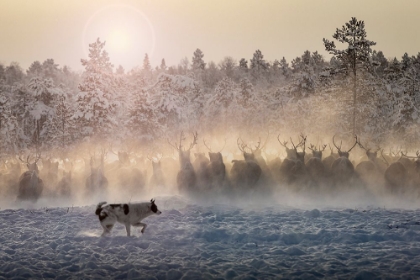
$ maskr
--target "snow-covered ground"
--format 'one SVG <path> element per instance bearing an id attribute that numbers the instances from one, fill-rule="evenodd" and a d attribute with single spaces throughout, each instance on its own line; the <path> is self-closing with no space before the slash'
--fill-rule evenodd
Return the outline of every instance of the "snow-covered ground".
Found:
<path id="1" fill-rule="evenodd" d="M 124 225 L 117 224 L 110 237 L 100 237 L 102 230 L 95 212 L 96 205 L 78 206 L 64 205 L 56 207 L 53 202 L 41 201 L 31 206 L 3 204 L 0 214 L 0 279 L 233 279 L 420 279 L 420 213 L 416 199 L 404 198 L 373 199 L 363 195 L 349 194 L 333 197 L 298 196 L 289 194 L 280 194 L 275 198 L 238 200 L 234 203 L 220 200 L 209 200 L 200 204 L 178 196 L 166 196 L 156 197 L 156 204 L 163 213 L 159 216 L 152 216 L 144 220 L 148 226 L 143 236 L 138 228 L 134 229 L 134 237 L 126 237 Z"/>

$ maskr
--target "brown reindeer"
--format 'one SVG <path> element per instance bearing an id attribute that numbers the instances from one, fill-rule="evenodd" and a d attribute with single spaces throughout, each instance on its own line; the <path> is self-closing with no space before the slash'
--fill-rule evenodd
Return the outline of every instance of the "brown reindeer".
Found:
<path id="1" fill-rule="evenodd" d="M 335 134 L 332 140 L 334 145 L 338 152 L 339 156 L 333 163 L 331 169 L 334 184 L 336 187 L 342 185 L 347 185 L 352 182 L 355 178 L 355 171 L 354 167 L 352 163 L 349 159 L 349 154 L 352 149 L 356 146 L 357 142 L 357 136 L 355 136 L 355 142 L 351 148 L 347 150 L 342 151 L 342 140 L 339 147 L 335 142 Z"/>
<path id="2" fill-rule="evenodd" d="M 243 154 L 245 160 L 232 160 L 233 164 L 230 173 L 230 180 L 233 187 L 235 191 L 255 191 L 254 188 L 259 180 L 262 173 L 262 170 L 255 158 L 255 156 L 250 148 L 239 138 L 237 140 L 237 145 L 239 149 Z M 245 150 L 248 149 L 248 151 Z"/>
<path id="3" fill-rule="evenodd" d="M 197 132 L 193 133 L 193 140 L 189 147 L 186 149 L 183 148 L 182 143 L 185 139 L 184 133 L 181 131 L 180 135 L 179 144 L 175 143 L 174 145 L 168 141 L 169 144 L 177 150 L 179 155 L 179 159 L 180 169 L 177 175 L 177 183 L 178 191 L 182 194 L 197 194 L 197 178 L 193 166 L 191 162 L 190 155 L 191 149 L 197 144 L 197 140 L 198 136 Z"/>
<path id="4" fill-rule="evenodd" d="M 308 175 L 307 170 L 305 166 L 304 160 L 305 156 L 305 150 L 306 136 L 300 135 L 301 141 L 296 145 L 294 144 L 292 138 L 290 138 L 292 148 L 287 147 L 288 141 L 280 141 L 280 136 L 277 137 L 280 144 L 282 146 L 286 149 L 287 157 L 283 161 L 281 165 L 280 170 L 281 183 L 291 186 L 296 190 L 301 190 L 307 186 L 308 180 Z M 302 152 L 298 152 L 298 148 L 303 146 Z"/>
<path id="5" fill-rule="evenodd" d="M 162 191 L 166 190 L 167 186 L 166 185 L 166 179 L 163 172 L 162 167 L 161 161 L 162 157 L 162 154 L 158 154 L 156 157 L 152 157 L 148 156 L 147 157 L 151 162 L 152 164 L 152 168 L 153 172 L 150 178 L 149 183 L 149 187 L 150 187 L 152 191 Z"/>
<path id="6" fill-rule="evenodd" d="M 34 162 L 30 163 L 30 156 L 27 157 L 26 162 L 19 158 L 22 162 L 26 163 L 28 170 L 21 175 L 19 179 L 19 186 L 17 200 L 23 200 L 35 202 L 38 200 L 42 193 L 44 188 L 44 183 L 39 177 L 39 172 L 38 168 L 37 163 L 40 158 L 40 155 L 37 155 Z"/>
<path id="7" fill-rule="evenodd" d="M 99 161 L 100 162 L 98 166 L 97 161 L 94 155 L 90 157 L 89 166 L 90 164 L 90 173 L 86 179 L 85 184 L 86 188 L 86 192 L 87 198 L 91 198 L 92 196 L 97 195 L 103 200 L 107 199 L 108 191 L 108 180 L 104 174 L 104 165 L 106 154 L 106 150 L 102 148 Z"/>
<path id="8" fill-rule="evenodd" d="M 318 148 L 311 144 L 309 148 L 308 149 L 312 151 L 312 156 L 306 163 L 306 168 L 311 179 L 311 183 L 316 187 L 320 187 L 329 183 L 327 181 L 329 178 L 328 173 L 326 168 L 322 161 L 322 154 L 325 149 L 328 145 L 319 146 Z"/>
<path id="9" fill-rule="evenodd" d="M 394 193 L 399 193 L 403 192 L 408 184 L 408 173 L 407 169 L 402 162 L 403 161 L 398 160 L 389 164 L 388 162 L 383 154 L 383 149 L 381 152 L 382 157 L 385 161 L 388 166 L 384 173 L 385 185 L 385 189 L 390 192 L 396 194 Z"/>

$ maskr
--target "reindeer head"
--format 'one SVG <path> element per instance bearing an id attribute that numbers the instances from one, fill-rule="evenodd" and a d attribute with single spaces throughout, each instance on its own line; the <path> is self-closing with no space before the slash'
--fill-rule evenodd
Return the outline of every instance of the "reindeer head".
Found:
<path id="1" fill-rule="evenodd" d="M 223 158 L 221 153 L 219 152 L 214 153 L 210 152 L 209 151 L 209 156 L 210 162 L 223 163 Z"/>
<path id="2" fill-rule="evenodd" d="M 356 142 L 358 142 L 360 148 L 364 149 L 366 153 L 366 155 L 370 161 L 374 161 L 376 160 L 378 151 L 382 150 L 379 147 L 376 151 L 372 152 L 373 151 L 369 148 L 366 148 L 361 144 L 360 139 Z M 366 143 L 366 146 L 368 146 L 368 143 Z"/>
<path id="3" fill-rule="evenodd" d="M 333 137 L 333 145 L 337 148 L 339 156 L 342 157 L 349 158 L 349 152 L 355 147 L 358 142 L 357 140 L 357 136 L 355 136 L 355 142 L 354 144 L 349 150 L 345 151 L 341 151 L 342 141 L 340 142 L 340 146 L 338 147 L 335 143 L 335 134 Z"/>
<path id="4" fill-rule="evenodd" d="M 322 158 L 322 154 L 325 149 L 327 145 L 323 145 L 321 149 L 321 147 L 320 145 L 317 149 L 317 147 L 311 144 L 309 148 L 308 149 L 312 151 L 314 159 L 315 158 L 323 159 Z"/>
<path id="5" fill-rule="evenodd" d="M 288 142 L 286 141 L 281 142 L 279 136 L 280 136 L 279 134 L 277 138 L 281 146 L 283 146 L 286 150 L 287 158 L 290 159 L 294 160 L 297 159 L 297 151 L 294 149 L 292 149 L 287 146 L 288 144 Z"/>
<path id="6" fill-rule="evenodd" d="M 255 161 L 255 156 L 253 153 L 252 149 L 247 146 L 248 145 L 244 143 L 242 139 L 238 138 L 237 140 L 237 144 L 239 149 L 243 154 L 245 161 Z M 248 149 L 248 151 L 245 150 Z"/>
<path id="7" fill-rule="evenodd" d="M 184 149 L 182 146 L 182 142 L 183 140 L 184 142 L 185 138 L 183 131 L 181 131 L 180 135 L 179 146 L 175 141 L 175 144 L 171 144 L 168 139 L 168 143 L 177 150 L 178 150 L 179 154 L 179 158 L 181 169 L 184 169 L 187 165 L 189 169 L 190 165 L 191 167 L 190 153 L 191 149 L 197 144 L 198 133 L 197 132 L 193 133 L 193 141 L 190 145 L 188 149 Z"/>
<path id="8" fill-rule="evenodd" d="M 34 162 L 32 163 L 30 163 L 30 156 L 27 157 L 26 162 L 21 159 L 21 157 L 18 158 L 23 162 L 26 163 L 27 167 L 29 171 L 34 172 L 37 174 L 39 174 L 39 170 L 37 164 L 38 160 L 41 158 L 40 155 L 37 154 L 37 155 Z"/>

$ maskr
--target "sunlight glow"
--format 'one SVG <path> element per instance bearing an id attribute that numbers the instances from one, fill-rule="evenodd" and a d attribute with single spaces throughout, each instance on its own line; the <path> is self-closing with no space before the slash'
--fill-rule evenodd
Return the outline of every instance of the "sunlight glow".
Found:
<path id="1" fill-rule="evenodd" d="M 127 51 L 130 47 L 131 42 L 130 41 L 130 35 L 126 30 L 120 29 L 116 29 L 111 31 L 107 40 L 107 42 L 110 48 L 117 51 Z"/>
<path id="2" fill-rule="evenodd" d="M 82 40 L 83 48 L 86 58 L 88 55 L 88 45 L 96 41 L 97 37 L 106 42 L 105 49 L 109 54 L 110 59 L 114 66 L 122 65 L 127 70 L 131 69 L 136 66 L 141 64 L 146 52 L 150 59 L 153 55 L 155 46 L 155 34 L 153 26 L 147 16 L 139 10 L 129 5 L 117 4 L 115 5 L 109 5 L 95 12 L 86 23 L 83 32 L 83 36 Z"/>

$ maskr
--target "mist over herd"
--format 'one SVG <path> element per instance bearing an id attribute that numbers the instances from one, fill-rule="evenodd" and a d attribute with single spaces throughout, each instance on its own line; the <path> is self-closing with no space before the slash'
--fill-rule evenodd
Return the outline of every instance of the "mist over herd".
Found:
<path id="1" fill-rule="evenodd" d="M 2 200 L 35 203 L 41 200 L 74 203 L 95 203 L 100 200 L 130 200 L 144 195 L 177 194 L 204 201 L 212 197 L 220 197 L 234 200 L 246 197 L 273 197 L 285 190 L 290 193 L 324 193 L 335 194 L 345 191 L 361 191 L 374 197 L 389 196 L 405 196 L 418 200 L 420 192 L 420 116 L 420 53 L 412 57 L 406 53 L 400 58 L 387 58 L 382 51 L 371 49 L 376 43 L 367 39 L 364 22 L 353 18 L 333 34 L 333 39 L 348 46 L 340 50 L 333 41 L 323 39 L 324 47 L 332 56 L 328 61 L 317 52 L 306 51 L 288 63 L 285 56 L 268 63 L 260 50 L 256 50 L 251 59 L 242 58 L 238 61 L 228 56 L 218 63 L 205 61 L 203 50 L 197 49 L 193 54 L 191 64 L 186 57 L 176 66 L 167 67 L 164 58 L 159 66 L 153 68 L 146 53 L 142 66 L 126 71 L 122 66 L 114 67 L 106 50 L 106 43 L 99 38 L 89 46 L 89 58 L 80 59 L 85 71 L 78 74 L 66 66 L 61 67 L 52 60 L 36 61 L 25 71 L 16 63 L 0 66 L 0 189 Z"/>

